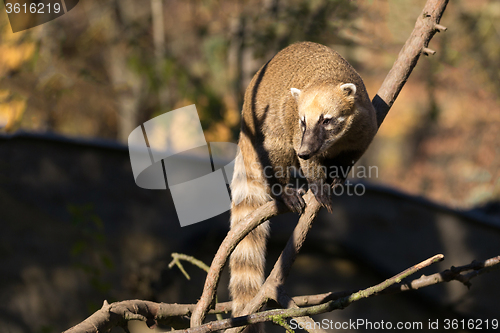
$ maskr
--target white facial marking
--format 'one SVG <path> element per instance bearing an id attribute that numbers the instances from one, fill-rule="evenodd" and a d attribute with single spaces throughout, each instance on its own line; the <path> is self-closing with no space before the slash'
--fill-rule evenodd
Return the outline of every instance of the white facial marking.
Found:
<path id="1" fill-rule="evenodd" d="M 336 119 L 340 122 L 341 122 L 345 120 L 345 117 L 342 116 Z"/>
<path id="2" fill-rule="evenodd" d="M 327 115 L 329 114 L 323 116 L 325 117 L 322 118 L 327 119 L 331 119 L 334 117 L 331 115 Z"/>

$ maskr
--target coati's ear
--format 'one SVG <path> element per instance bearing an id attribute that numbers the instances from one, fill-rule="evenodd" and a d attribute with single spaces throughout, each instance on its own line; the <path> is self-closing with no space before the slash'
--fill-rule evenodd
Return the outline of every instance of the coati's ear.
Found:
<path id="1" fill-rule="evenodd" d="M 301 90 L 300 90 L 296 88 L 291 88 L 290 90 L 293 97 L 298 101 L 298 99 L 301 93 Z"/>
<path id="2" fill-rule="evenodd" d="M 345 83 L 347 84 L 342 84 L 340 87 L 341 90 L 345 93 L 346 97 L 349 97 L 354 98 L 357 89 L 355 85 L 351 83 Z"/>

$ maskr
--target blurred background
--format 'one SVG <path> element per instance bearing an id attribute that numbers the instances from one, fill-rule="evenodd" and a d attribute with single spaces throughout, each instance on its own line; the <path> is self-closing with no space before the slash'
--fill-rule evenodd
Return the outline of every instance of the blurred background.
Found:
<path id="1" fill-rule="evenodd" d="M 136 298 L 167 302 L 195 303 L 201 292 L 204 273 L 192 268 L 193 281 L 186 281 L 178 271 L 167 270 L 170 252 L 193 254 L 208 264 L 228 228 L 228 214 L 181 229 L 168 191 L 147 191 L 134 186 L 126 142 L 131 131 L 145 121 L 170 110 L 196 103 L 207 141 L 237 141 L 244 90 L 256 71 L 279 50 L 294 42 L 308 40 L 328 45 L 345 57 L 360 74 L 373 98 L 411 31 L 426 1 L 247 0 L 239 1 L 84 0 L 61 18 L 23 32 L 13 34 L 2 2 L 0 8 L 0 221 L 3 230 L 0 234 L 0 322 L 8 332 L 57 332 L 76 324 L 101 306 L 103 300 L 113 301 Z M 376 166 L 363 197 L 340 197 L 333 215 L 321 214 L 303 256 L 299 258 L 289 286 L 295 295 L 366 287 L 439 252 L 450 258 L 441 268 L 500 255 L 500 2 L 493 0 L 451 0 L 440 23 L 449 29 L 436 35 L 428 46 L 438 52 L 434 56 L 422 57 L 359 165 Z M 438 318 L 477 318 L 496 314 L 492 302 L 500 297 L 500 289 L 491 276 L 479 278 L 471 291 L 456 283 L 407 296 L 383 296 L 331 315 L 336 320 L 355 318 L 372 310 L 372 320 L 423 320 Z M 297 218 L 289 214 L 276 219 L 269 257 L 276 258 Z M 227 291 L 222 287 L 220 299 L 227 300 Z"/>

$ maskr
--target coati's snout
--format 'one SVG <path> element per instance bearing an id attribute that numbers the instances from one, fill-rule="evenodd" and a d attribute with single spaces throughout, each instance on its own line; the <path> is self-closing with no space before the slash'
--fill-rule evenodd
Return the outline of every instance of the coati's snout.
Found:
<path id="1" fill-rule="evenodd" d="M 319 152 L 322 146 L 325 141 L 325 134 L 323 129 L 319 126 L 315 126 L 312 128 L 307 128 L 306 129 L 304 125 L 305 131 L 304 129 L 300 148 L 297 153 L 300 158 L 306 160 L 312 157 Z"/>

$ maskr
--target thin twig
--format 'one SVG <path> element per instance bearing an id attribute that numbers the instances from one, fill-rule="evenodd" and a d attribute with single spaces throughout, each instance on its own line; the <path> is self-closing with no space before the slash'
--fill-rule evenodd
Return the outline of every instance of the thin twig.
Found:
<path id="1" fill-rule="evenodd" d="M 209 266 L 200 260 L 188 255 L 179 253 L 173 253 L 170 255 L 174 258 L 173 262 L 175 259 L 179 260 L 183 260 L 189 262 L 194 265 L 207 272 L 209 271 Z M 173 266 L 172 262 L 171 262 L 168 267 L 170 268 Z"/>
<path id="2" fill-rule="evenodd" d="M 190 280 L 190 276 L 189 275 L 185 270 L 179 259 L 174 257 L 172 261 L 170 262 L 168 266 L 170 270 L 174 265 L 176 265 L 186 278 L 188 280 Z"/>
<path id="3" fill-rule="evenodd" d="M 173 259 L 171 263 L 169 263 L 168 267 L 172 269 L 173 265 L 177 265 L 181 271 L 186 277 L 190 281 L 190 277 L 184 269 L 180 261 L 181 260 L 187 261 L 196 266 L 200 268 L 208 273 L 210 269 L 210 267 L 203 262 L 191 256 L 184 254 L 177 253 L 173 253 L 170 255 L 174 258 Z M 217 313 L 215 317 L 219 320 L 221 320 L 224 318 L 219 314 L 221 313 Z M 219 303 L 216 295 L 215 298 L 215 303 Z"/>
<path id="4" fill-rule="evenodd" d="M 414 280 L 409 283 L 402 284 L 399 286 L 393 286 L 398 289 L 393 291 L 399 291 L 414 290 L 431 285 L 454 280 L 458 281 L 470 288 L 471 285 L 470 280 L 477 276 L 500 268 L 500 256 L 491 258 L 483 262 L 473 261 L 471 264 L 457 267 L 453 267 L 440 273 L 433 274 L 428 276 L 424 275 L 418 279 Z M 392 288 L 385 291 L 388 293 L 393 293 Z M 467 271 L 472 270 L 474 271 L 464 274 L 460 273 Z"/>
<path id="5" fill-rule="evenodd" d="M 171 255 L 173 259 L 172 260 L 167 267 L 171 269 L 175 264 L 178 267 L 188 280 L 190 280 L 190 276 L 188 274 L 185 270 L 180 261 L 181 260 L 187 261 L 196 266 L 207 272 L 209 271 L 209 266 L 204 263 L 201 261 L 191 256 L 185 254 L 177 253 L 172 253 Z"/>

